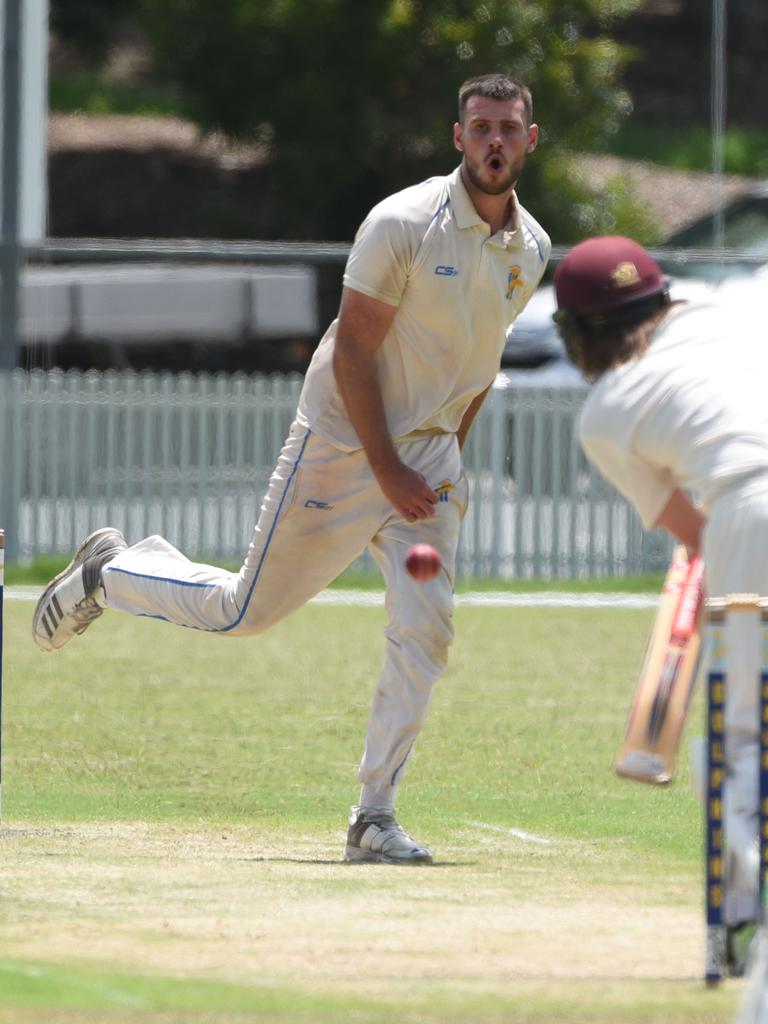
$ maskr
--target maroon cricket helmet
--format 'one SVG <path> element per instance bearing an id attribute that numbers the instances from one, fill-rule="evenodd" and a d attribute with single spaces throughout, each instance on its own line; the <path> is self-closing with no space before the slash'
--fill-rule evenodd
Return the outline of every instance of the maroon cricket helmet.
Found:
<path id="1" fill-rule="evenodd" d="M 568 252 L 555 271 L 554 282 L 558 308 L 572 315 L 579 316 L 613 310 L 652 296 L 664 294 L 668 288 L 668 282 L 660 267 L 643 247 L 629 238 L 618 236 L 604 236 L 589 239 L 578 244 Z"/>

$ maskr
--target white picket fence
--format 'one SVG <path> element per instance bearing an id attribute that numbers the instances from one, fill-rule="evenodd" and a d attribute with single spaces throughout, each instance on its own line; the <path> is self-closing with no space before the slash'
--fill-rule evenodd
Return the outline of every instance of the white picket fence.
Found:
<path id="1" fill-rule="evenodd" d="M 131 541 L 159 532 L 191 556 L 238 564 L 248 544 L 270 473 L 294 414 L 301 383 L 300 377 L 63 371 L 0 373 L 0 510 L 7 529 L 16 533 L 9 546 L 22 561 L 45 553 L 69 553 L 89 531 L 104 524 L 119 526 Z M 661 571 L 669 558 L 670 544 L 658 531 L 645 535 L 629 505 L 588 466 L 577 445 L 572 425 L 585 394 L 584 389 L 493 388 L 475 423 L 464 451 L 471 498 L 462 533 L 459 567 L 461 576 L 504 578 L 596 578 Z M 363 557 L 359 567 L 376 571 L 371 560 Z"/>

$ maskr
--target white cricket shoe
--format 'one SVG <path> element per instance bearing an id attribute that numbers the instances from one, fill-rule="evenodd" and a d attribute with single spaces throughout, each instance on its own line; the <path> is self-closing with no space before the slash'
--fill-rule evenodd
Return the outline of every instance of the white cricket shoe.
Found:
<path id="1" fill-rule="evenodd" d="M 396 864 L 432 864 L 432 855 L 430 851 L 416 843 L 395 820 L 394 811 L 368 810 L 353 806 L 350 818 L 344 857 L 345 862 L 378 862 Z"/>
<path id="2" fill-rule="evenodd" d="M 38 647 L 45 652 L 59 649 L 75 636 L 83 633 L 94 620 L 102 614 L 103 609 L 97 602 L 94 595 L 101 584 L 101 571 L 105 564 L 128 546 L 120 530 L 112 528 L 102 528 L 89 535 L 80 546 L 68 566 L 49 583 L 38 602 L 34 613 L 32 627 L 33 637 Z"/>

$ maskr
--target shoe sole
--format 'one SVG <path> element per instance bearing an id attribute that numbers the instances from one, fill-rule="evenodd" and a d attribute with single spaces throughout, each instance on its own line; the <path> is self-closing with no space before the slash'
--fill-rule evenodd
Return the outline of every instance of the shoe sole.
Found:
<path id="1" fill-rule="evenodd" d="M 431 855 L 427 857 L 395 858 L 362 849 L 358 847 L 347 846 L 344 855 L 344 863 L 383 863 L 408 866 L 432 865 L 433 861 Z"/>
<path id="2" fill-rule="evenodd" d="M 43 646 L 38 635 L 37 626 L 42 615 L 42 609 L 46 607 L 49 596 L 56 588 L 61 581 L 76 568 L 80 561 L 84 561 L 84 554 L 89 545 L 97 538 L 103 535 L 114 532 L 114 528 L 106 527 L 97 530 L 88 535 L 78 548 L 67 566 L 49 582 L 39 600 L 33 618 L 32 629 L 34 642 L 41 650 L 47 653 L 59 649 L 53 646 Z"/>

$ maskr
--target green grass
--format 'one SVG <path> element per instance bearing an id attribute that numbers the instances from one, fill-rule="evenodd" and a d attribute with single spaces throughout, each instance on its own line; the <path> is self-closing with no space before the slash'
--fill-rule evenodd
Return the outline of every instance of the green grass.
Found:
<path id="1" fill-rule="evenodd" d="M 401 794 L 403 822 L 437 851 L 435 868 L 348 867 L 339 862 L 345 813 L 357 794 L 356 765 L 382 651 L 383 609 L 311 605 L 253 641 L 213 638 L 153 621 L 108 614 L 83 637 L 52 656 L 39 653 L 29 638 L 31 602 L 6 603 L 3 827 L 0 831 L 0 1024 L 59 1024 L 261 1021 L 324 1024 L 552 1024 L 710 1024 L 730 1018 L 741 988 L 734 981 L 711 993 L 701 984 L 701 824 L 683 753 L 676 784 L 663 790 L 622 781 L 611 772 L 653 612 L 649 610 L 457 608 L 457 641 Z M 696 697 L 688 734 L 699 731 L 701 706 Z M 550 844 L 521 840 L 516 828 Z"/>
<path id="2" fill-rule="evenodd" d="M 17 1005 L 13 1017 L 0 1007 L 0 1021 L 40 1019 L 33 1012 L 55 1004 L 62 1009 L 85 1011 L 82 1020 L 92 1019 L 90 1012 L 99 1010 L 99 1021 L 124 1021 L 127 1011 L 145 1021 L 168 1021 L 167 1012 L 185 1012 L 184 1021 L 210 1020 L 213 1012 L 217 1021 L 241 1021 L 255 1013 L 260 1024 L 349 1019 L 358 1024 L 391 1024 L 395 1020 L 416 1024 L 432 1021 L 448 1024 L 471 1024 L 474 1020 L 494 1024 L 559 1021 L 565 1024 L 590 1021 L 615 1024 L 617 1011 L 624 1021 L 641 1023 L 657 1018 L 669 1001 L 686 1003 L 692 1010 L 702 999 L 692 984 L 682 993 L 669 982 L 650 992 L 646 983 L 626 981 L 619 987 L 592 982 L 567 987 L 517 982 L 517 992 L 491 1000 L 481 995 L 459 997 L 437 990 L 409 999 L 393 1014 L 392 1003 L 368 997 L 301 996 L 281 989 L 159 977 L 137 977 L 132 975 L 65 969 L 50 964 L 0 960 L 0 986 L 5 979 L 6 992 Z M 706 1014 L 697 1018 L 702 1022 L 721 1022 L 733 1001 L 721 993 L 708 994 Z M 45 1015 L 45 1021 L 55 1024 L 57 1017 Z"/>
<path id="3" fill-rule="evenodd" d="M 220 820 L 242 822 L 252 818 L 298 826 L 326 821 L 348 804 L 373 681 L 378 673 L 384 610 L 312 607 L 301 612 L 302 628 L 314 638 L 328 631 L 319 665 L 317 642 L 296 642 L 290 620 L 252 642 L 202 636 L 158 623 L 111 616 L 81 642 L 48 657 L 24 638 L 10 658 L 8 686 L 26 680 L 6 724 L 9 810 L 24 819 Z M 583 837 L 623 836 L 647 847 L 694 854 L 699 840 L 690 827 L 693 806 L 687 789 L 639 791 L 614 779 L 609 770 L 652 612 L 461 608 L 461 635 L 418 754 L 441 766 L 427 789 L 420 785 L 412 795 L 420 810 L 442 807 L 437 829 L 448 836 L 472 805 L 474 815 L 493 823 L 521 819 L 533 830 Z M 661 836 L 653 825 L 660 805 L 681 802 L 686 811 Z M 511 762 L 522 767 L 511 793 L 507 775 Z M 272 782 L 288 761 L 293 766 L 283 786 Z M 562 780 L 563 762 L 578 766 L 578 772 Z M 612 708 L 606 699 L 606 685 L 618 694 Z M 600 722 L 603 744 L 594 743 L 595 722 Z M 341 770 L 326 771 L 346 755 Z M 483 742 L 465 743 L 465 732 Z M 616 645 L 617 616 L 622 643 Z"/>
<path id="4" fill-rule="evenodd" d="M 535 592 L 608 592 L 659 593 L 663 582 L 663 574 L 648 574 L 629 577 L 616 577 L 596 579 L 520 580 L 475 579 L 468 577 L 458 578 L 456 586 L 457 592 L 480 591 Z M 5 582 L 10 586 L 23 586 L 44 585 L 70 561 L 68 556 L 51 555 L 37 557 L 31 562 L 6 565 Z M 360 590 L 381 589 L 383 585 L 380 575 L 375 571 L 370 573 L 352 568 L 338 578 L 333 585 L 336 589 L 351 589 Z M 231 561 L 222 565 L 231 571 L 237 571 L 240 567 Z M 196 560 L 210 561 L 205 555 Z"/>

